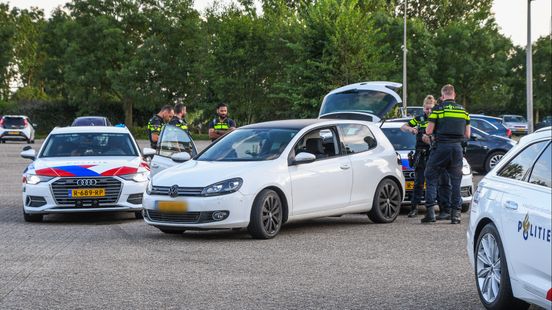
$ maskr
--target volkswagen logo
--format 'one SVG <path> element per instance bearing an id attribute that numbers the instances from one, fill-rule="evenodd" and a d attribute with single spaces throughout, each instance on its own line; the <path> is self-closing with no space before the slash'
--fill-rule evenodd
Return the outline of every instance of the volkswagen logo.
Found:
<path id="1" fill-rule="evenodd" d="M 178 196 L 178 189 L 179 189 L 178 185 L 174 185 L 169 188 L 168 195 L 173 198 Z"/>
<path id="2" fill-rule="evenodd" d="M 93 186 L 97 185 L 97 180 L 93 179 L 80 179 L 76 181 L 76 182 L 78 186 Z"/>

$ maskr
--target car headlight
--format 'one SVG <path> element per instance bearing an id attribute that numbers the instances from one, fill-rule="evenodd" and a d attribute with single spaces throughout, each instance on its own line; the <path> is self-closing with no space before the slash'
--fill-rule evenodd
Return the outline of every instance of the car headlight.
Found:
<path id="1" fill-rule="evenodd" d="M 41 182 L 46 182 L 54 178 L 49 176 L 44 176 L 32 174 L 28 174 L 25 182 L 28 184 L 35 185 Z"/>
<path id="2" fill-rule="evenodd" d="M 151 194 L 153 185 L 152 186 L 152 181 L 150 180 L 147 185 L 146 190 L 146 194 L 150 195 Z"/>
<path id="3" fill-rule="evenodd" d="M 232 193 L 238 191 L 243 184 L 243 180 L 240 178 L 233 178 L 231 179 L 225 180 L 208 186 L 203 189 L 201 195 L 205 196 L 209 196 L 222 195 Z"/>
<path id="4" fill-rule="evenodd" d="M 463 160 L 463 164 L 462 171 L 463 175 L 467 175 L 471 174 L 471 168 L 469 164 L 465 158 Z"/>
<path id="5" fill-rule="evenodd" d="M 126 180 L 131 180 L 135 182 L 143 182 L 148 181 L 148 172 L 140 172 L 140 173 L 121 175 L 120 177 Z"/>

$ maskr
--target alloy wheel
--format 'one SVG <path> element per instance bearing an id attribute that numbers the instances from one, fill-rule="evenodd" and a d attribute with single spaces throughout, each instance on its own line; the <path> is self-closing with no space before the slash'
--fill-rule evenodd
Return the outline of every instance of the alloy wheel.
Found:
<path id="1" fill-rule="evenodd" d="M 494 302 L 498 295 L 500 290 L 501 270 L 501 264 L 500 259 L 501 253 L 497 242 L 492 234 L 488 233 L 482 237 L 477 250 L 476 266 L 477 282 L 482 296 L 488 304 Z"/>
<path id="2" fill-rule="evenodd" d="M 497 155 L 493 155 L 489 160 L 489 166 L 491 169 L 495 167 L 504 155 L 502 154 L 495 154 Z"/>
<path id="3" fill-rule="evenodd" d="M 282 206 L 281 202 L 279 198 L 276 194 L 272 194 L 266 196 L 262 206 L 262 224 L 266 233 L 270 235 L 276 234 L 280 229 L 282 222 Z"/>
<path id="4" fill-rule="evenodd" d="M 399 210 L 401 201 L 400 200 L 400 194 L 397 188 L 390 183 L 386 183 L 383 187 L 379 193 L 379 204 L 378 206 L 381 211 L 382 215 L 387 218 L 393 218 Z"/>

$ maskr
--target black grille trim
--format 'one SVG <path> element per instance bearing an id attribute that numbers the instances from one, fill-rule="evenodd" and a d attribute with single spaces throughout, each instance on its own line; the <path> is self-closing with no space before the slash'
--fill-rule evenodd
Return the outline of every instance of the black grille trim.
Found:
<path id="1" fill-rule="evenodd" d="M 201 196 L 201 194 L 204 188 L 202 187 L 179 187 L 178 192 L 178 196 Z M 152 189 L 151 194 L 154 195 L 164 195 L 168 196 L 169 192 L 170 186 L 153 186 Z"/>

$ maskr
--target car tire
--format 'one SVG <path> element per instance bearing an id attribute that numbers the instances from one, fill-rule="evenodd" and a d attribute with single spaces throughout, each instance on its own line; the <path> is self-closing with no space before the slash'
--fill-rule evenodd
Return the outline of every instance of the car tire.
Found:
<path id="1" fill-rule="evenodd" d="M 0 143 L 5 143 L 5 140 L 0 140 Z"/>
<path id="2" fill-rule="evenodd" d="M 402 199 L 399 187 L 395 182 L 390 179 L 384 179 L 379 184 L 375 192 L 372 205 L 372 209 L 367 213 L 370 220 L 375 223 L 391 223 L 396 219 L 400 211 Z"/>
<path id="3" fill-rule="evenodd" d="M 483 305 L 488 309 L 526 309 L 530 306 L 525 302 L 514 297 L 512 292 L 507 263 L 503 247 L 498 231 L 493 223 L 488 223 L 481 231 L 477 239 L 474 255 L 474 271 L 476 284 L 479 297 Z"/>
<path id="4" fill-rule="evenodd" d="M 466 204 L 462 204 L 461 208 L 461 212 L 464 213 L 468 211 L 469 211 L 470 207 L 470 204 L 468 203 Z"/>
<path id="5" fill-rule="evenodd" d="M 136 219 L 143 219 L 143 216 L 142 211 L 135 211 L 134 214 Z"/>
<path id="6" fill-rule="evenodd" d="M 27 222 L 42 222 L 43 220 L 43 214 L 30 214 L 23 211 L 24 219 Z"/>
<path id="7" fill-rule="evenodd" d="M 270 239 L 276 236 L 280 231 L 283 221 L 283 205 L 279 195 L 274 191 L 269 189 L 265 189 L 259 193 L 255 199 L 252 206 L 250 218 L 250 222 L 247 228 L 251 236 L 255 239 Z"/>
<path id="8" fill-rule="evenodd" d="M 158 229 L 162 232 L 166 234 L 181 234 L 185 232 L 185 230 L 181 229 L 175 229 L 159 228 L 158 226 Z"/>
<path id="9" fill-rule="evenodd" d="M 494 151 L 488 155 L 485 161 L 484 170 L 485 168 L 485 173 L 488 173 L 500 160 L 504 155 L 506 153 L 502 151 Z"/>

